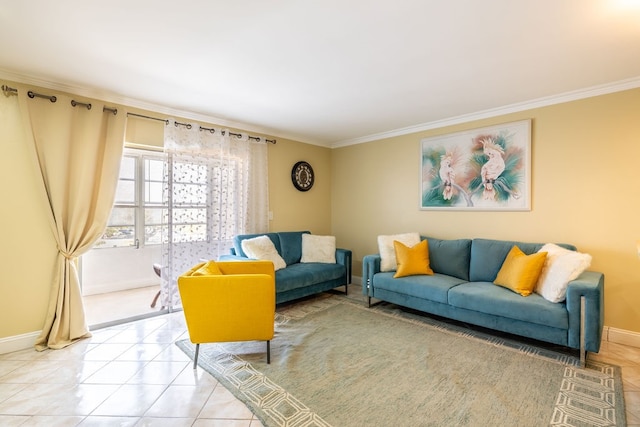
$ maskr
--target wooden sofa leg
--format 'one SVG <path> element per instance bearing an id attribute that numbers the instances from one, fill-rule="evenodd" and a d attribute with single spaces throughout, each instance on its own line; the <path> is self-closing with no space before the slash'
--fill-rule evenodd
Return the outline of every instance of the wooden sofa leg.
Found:
<path id="1" fill-rule="evenodd" d="M 194 363 L 193 368 L 194 370 L 197 369 L 197 364 L 199 353 L 200 344 L 196 344 L 195 354 L 194 359 Z"/>
<path id="2" fill-rule="evenodd" d="M 267 340 L 266 345 L 267 343 L 267 363 L 270 364 L 270 340 Z"/>
<path id="3" fill-rule="evenodd" d="M 150 306 L 151 308 L 155 308 L 156 305 L 159 298 L 161 294 L 161 291 L 158 291 L 154 297 Z"/>

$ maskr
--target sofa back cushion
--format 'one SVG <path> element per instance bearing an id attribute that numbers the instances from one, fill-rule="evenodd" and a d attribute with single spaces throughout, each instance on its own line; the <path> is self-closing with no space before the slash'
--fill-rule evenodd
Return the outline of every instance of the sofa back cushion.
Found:
<path id="1" fill-rule="evenodd" d="M 233 238 L 233 249 L 232 253 L 239 256 L 247 257 L 247 255 L 242 249 L 241 242 L 244 240 L 253 238 L 264 235 L 268 236 L 274 244 L 278 253 L 284 260 L 287 266 L 296 263 L 300 262 L 302 254 L 302 234 L 310 234 L 310 231 L 295 231 L 291 232 L 279 232 L 238 235 Z"/>
<path id="2" fill-rule="evenodd" d="M 239 256 L 247 257 L 247 254 L 243 251 L 241 243 L 244 240 L 253 238 L 258 237 L 264 235 L 268 236 L 274 244 L 278 253 L 282 256 L 282 252 L 279 238 L 277 233 L 260 233 L 256 234 L 252 234 L 238 235 L 234 237 L 233 242 L 235 254 Z"/>
<path id="3" fill-rule="evenodd" d="M 502 266 L 507 255 L 514 245 L 518 246 L 525 254 L 529 255 L 540 250 L 545 243 L 533 243 L 513 241 L 509 241 L 485 239 L 473 239 L 471 246 L 471 256 L 469 272 L 469 280 L 474 281 L 493 282 L 496 278 L 499 271 Z M 572 250 L 576 250 L 575 246 L 566 244 L 557 244 L 560 246 Z"/>
<path id="4" fill-rule="evenodd" d="M 430 268 L 436 273 L 443 274 L 465 280 L 469 281 L 469 274 L 471 239 L 444 240 L 430 237 L 421 237 L 428 240 Z"/>
<path id="5" fill-rule="evenodd" d="M 280 241 L 280 245 L 281 249 L 280 253 L 287 265 L 295 264 L 300 262 L 302 255 L 302 234 L 310 234 L 310 231 L 296 231 L 292 232 L 281 232 L 277 233 Z"/>

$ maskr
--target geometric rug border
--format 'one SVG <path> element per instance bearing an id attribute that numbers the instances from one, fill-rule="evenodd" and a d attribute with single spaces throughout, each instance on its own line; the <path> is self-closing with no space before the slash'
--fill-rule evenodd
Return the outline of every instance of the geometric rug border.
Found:
<path id="1" fill-rule="evenodd" d="M 337 304 L 346 304 L 366 310 L 374 310 L 381 314 L 411 323 L 416 323 L 449 333 L 528 355 L 541 358 L 565 365 L 564 375 L 549 426 L 592 426 L 613 427 L 626 425 L 625 406 L 620 367 L 606 363 L 587 361 L 587 368 L 581 368 L 579 358 L 545 349 L 532 345 L 447 323 L 398 310 L 389 310 L 378 305 L 368 308 L 349 299 L 338 295 L 320 294 L 325 297 L 295 303 L 276 313 L 276 321 L 283 323 L 326 309 Z M 250 363 L 235 355 L 224 351 L 224 344 L 210 344 L 219 348 L 215 357 L 210 359 L 199 357 L 198 364 L 215 378 L 258 417 L 265 427 L 273 426 L 292 427 L 332 427 L 327 422 L 292 395 L 251 366 Z M 195 356 L 195 347 L 187 338 L 174 343 L 193 360 Z M 226 377 L 228 372 L 234 372 L 233 380 Z M 616 395 L 621 399 L 616 405 Z"/>
<path id="2" fill-rule="evenodd" d="M 252 368 L 250 364 L 239 357 L 228 353 L 221 353 L 213 360 L 198 357 L 198 365 L 211 375 L 237 398 L 244 403 L 265 427 L 273 426 L 292 427 L 332 427 L 329 423 L 325 422 L 322 418 L 285 390 L 273 382 L 263 374 Z M 174 343 L 193 360 L 195 356 L 195 347 L 187 338 Z M 246 377 L 251 377 L 243 386 L 231 380 L 224 374 L 232 369 L 236 374 L 241 373 Z M 259 388 L 271 390 L 266 396 L 262 397 L 263 393 L 255 391 Z M 266 401 L 268 406 L 261 406 Z"/>

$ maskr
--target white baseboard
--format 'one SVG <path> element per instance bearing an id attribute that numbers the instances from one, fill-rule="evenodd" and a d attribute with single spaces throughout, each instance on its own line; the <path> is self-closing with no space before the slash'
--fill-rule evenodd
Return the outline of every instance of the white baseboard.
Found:
<path id="1" fill-rule="evenodd" d="M 606 341 L 619 344 L 640 348 L 640 333 L 616 328 L 610 327 L 605 326 L 603 330 L 603 341 Z"/>
<path id="2" fill-rule="evenodd" d="M 34 346 L 36 340 L 40 333 L 40 331 L 35 331 L 37 332 L 33 332 L 20 335 L 3 338 L 0 338 L 0 354 L 3 354 L 31 348 L 35 350 Z"/>
<path id="3" fill-rule="evenodd" d="M 606 326 L 603 326 L 603 335 L 602 340 L 614 343 L 635 347 L 640 348 L 640 333 Z M 362 276 L 352 276 L 352 284 L 357 285 L 361 285 L 362 281 Z"/>
<path id="4" fill-rule="evenodd" d="M 89 287 L 83 287 L 83 296 L 89 296 L 93 295 L 100 294 L 130 290 L 147 287 L 156 286 L 160 286 L 159 282 L 150 282 L 149 280 L 143 279 L 144 280 L 123 282 L 121 283 L 113 282 L 101 285 L 96 285 Z"/>
<path id="5" fill-rule="evenodd" d="M 0 354 L 3 354 L 30 348 L 34 348 L 35 341 L 41 332 L 37 331 L 20 335 L 4 338 L 0 338 Z M 640 348 L 640 333 L 611 327 L 604 326 L 603 331 L 603 341 L 606 341 L 629 346 Z M 353 276 L 351 285 L 361 285 L 361 276 Z"/>

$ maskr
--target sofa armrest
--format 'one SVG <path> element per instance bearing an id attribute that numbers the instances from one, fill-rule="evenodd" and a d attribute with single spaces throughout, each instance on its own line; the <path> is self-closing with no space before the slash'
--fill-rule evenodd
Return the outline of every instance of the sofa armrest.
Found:
<path id="1" fill-rule="evenodd" d="M 275 278 L 274 264 L 270 261 L 260 260 L 253 260 L 250 262 L 222 261 L 217 262 L 217 265 L 223 274 L 224 275 L 235 275 L 258 274 L 264 274 Z"/>
<path id="2" fill-rule="evenodd" d="M 577 278 L 568 284 L 566 298 L 566 305 L 569 317 L 568 346 L 574 348 L 580 348 L 581 297 L 585 296 L 585 303 L 584 346 L 586 351 L 598 352 L 600 347 L 604 322 L 604 275 L 598 272 L 586 271 Z"/>
<path id="3" fill-rule="evenodd" d="M 336 263 L 346 266 L 347 285 L 351 283 L 352 275 L 352 251 L 347 249 L 336 248 L 336 254 L 335 252 L 336 259 Z"/>
<path id="4" fill-rule="evenodd" d="M 379 254 L 374 254 L 372 255 L 367 255 L 363 258 L 362 285 L 362 291 L 363 295 L 369 296 L 373 296 L 373 292 L 372 283 L 373 275 L 380 272 L 380 262 L 381 258 Z"/>

